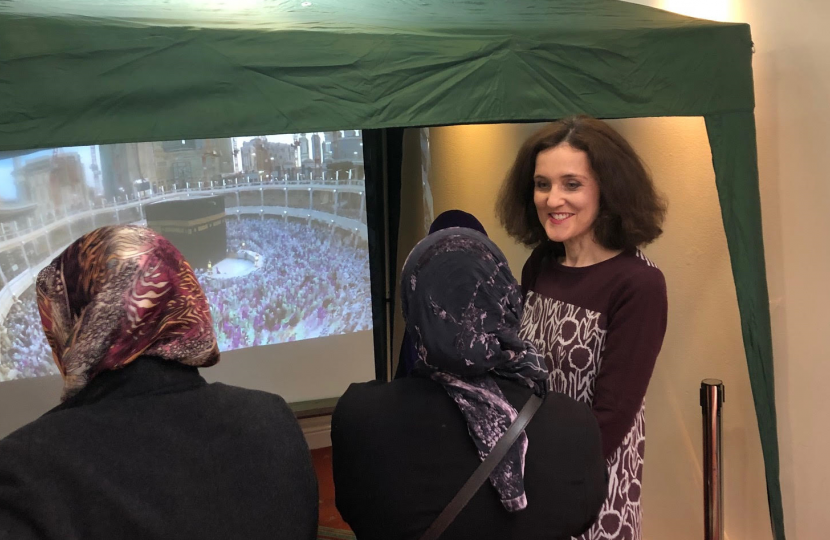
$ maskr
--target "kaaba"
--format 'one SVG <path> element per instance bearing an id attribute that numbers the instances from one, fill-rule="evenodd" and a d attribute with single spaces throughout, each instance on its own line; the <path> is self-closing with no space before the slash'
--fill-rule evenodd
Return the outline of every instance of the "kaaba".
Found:
<path id="1" fill-rule="evenodd" d="M 145 207 L 147 226 L 166 237 L 182 254 L 193 268 L 206 268 L 210 260 L 214 264 L 226 257 L 227 246 L 224 197 L 219 196 L 211 197 L 194 197 L 186 199 L 154 203 Z"/>

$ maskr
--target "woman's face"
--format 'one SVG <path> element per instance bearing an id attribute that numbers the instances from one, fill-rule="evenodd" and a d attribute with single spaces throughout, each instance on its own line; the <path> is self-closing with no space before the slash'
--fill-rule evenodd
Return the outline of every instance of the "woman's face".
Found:
<path id="1" fill-rule="evenodd" d="M 555 147 L 540 152 L 537 156 L 534 177 L 534 201 L 539 219 L 545 230 L 549 239 L 566 244 L 592 238 L 593 225 L 599 212 L 600 198 L 599 183 L 591 167 L 586 153 L 573 147 L 565 142 Z"/>

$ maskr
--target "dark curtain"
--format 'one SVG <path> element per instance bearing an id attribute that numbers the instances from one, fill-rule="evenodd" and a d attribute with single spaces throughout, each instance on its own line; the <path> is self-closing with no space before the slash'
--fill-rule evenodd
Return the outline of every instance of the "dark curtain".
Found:
<path id="1" fill-rule="evenodd" d="M 393 331 L 394 312 L 396 293 L 396 279 L 397 249 L 400 214 L 401 168 L 403 149 L 403 128 L 363 130 L 363 149 L 365 174 L 366 206 L 371 284 L 373 332 L 376 380 L 388 380 L 389 345 Z"/>

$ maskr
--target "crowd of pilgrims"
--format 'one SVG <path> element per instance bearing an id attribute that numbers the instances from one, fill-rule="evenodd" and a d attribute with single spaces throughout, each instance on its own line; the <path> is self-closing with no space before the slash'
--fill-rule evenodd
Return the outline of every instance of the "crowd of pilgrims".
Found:
<path id="1" fill-rule="evenodd" d="M 196 275 L 208 298 L 219 345 L 221 351 L 335 335 L 371 329 L 371 302 L 368 251 L 364 245 L 356 245 L 351 237 L 344 238 L 326 227 L 304 222 L 286 222 L 280 219 L 244 219 L 227 221 L 228 249 L 233 252 L 243 249 L 259 254 L 261 259 L 257 269 L 249 274 L 237 277 L 220 276 L 206 269 L 195 269 Z M 16 299 L 0 329 L 0 381 L 58 374 L 41 327 L 33 285 Z"/>
<path id="2" fill-rule="evenodd" d="M 233 252 L 244 249 L 261 255 L 261 268 L 248 275 L 230 278 L 220 277 L 203 269 L 196 272 L 209 300 L 220 351 L 335 335 L 371 329 L 371 304 L 368 250 L 354 246 L 351 236 L 345 239 L 324 227 L 309 225 L 305 222 L 284 222 L 278 219 L 244 219 L 227 221 L 228 248 Z"/>
<path id="3" fill-rule="evenodd" d="M 0 381 L 60 374 L 52 359 L 52 353 L 43 332 L 37 306 L 34 286 L 31 286 L 15 299 L 4 322 L 0 327 Z"/>

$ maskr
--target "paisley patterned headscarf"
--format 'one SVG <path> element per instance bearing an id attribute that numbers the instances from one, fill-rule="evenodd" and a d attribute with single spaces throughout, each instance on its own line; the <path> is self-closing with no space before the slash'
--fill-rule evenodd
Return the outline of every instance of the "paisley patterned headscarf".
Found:
<path id="1" fill-rule="evenodd" d="M 485 458 L 519 414 L 506 398 L 491 375 L 510 379 L 532 388 L 537 395 L 545 394 L 548 372 L 542 358 L 530 343 L 522 340 L 518 335 L 522 313 L 522 294 L 502 252 L 485 235 L 467 228 L 448 228 L 428 236 L 413 249 L 404 266 L 401 285 L 402 307 L 408 332 L 413 338 L 418 355 L 413 373 L 428 376 L 442 385 L 461 410 L 481 459 Z M 523 432 L 490 477 L 490 482 L 497 491 L 504 507 L 510 512 L 525 509 L 527 502 L 524 487 L 524 465 L 528 442 Z"/>
<path id="2" fill-rule="evenodd" d="M 36 285 L 38 306 L 45 334 L 52 349 L 54 360 L 64 379 L 63 400 L 75 395 L 95 376 L 104 371 L 122 368 L 143 354 L 192 366 L 208 367 L 218 362 L 219 352 L 207 300 L 189 264 L 168 240 L 149 229 L 136 226 L 106 226 L 80 237 L 38 274 Z"/>

